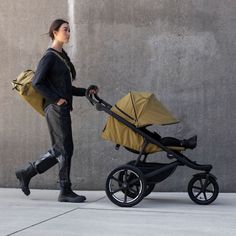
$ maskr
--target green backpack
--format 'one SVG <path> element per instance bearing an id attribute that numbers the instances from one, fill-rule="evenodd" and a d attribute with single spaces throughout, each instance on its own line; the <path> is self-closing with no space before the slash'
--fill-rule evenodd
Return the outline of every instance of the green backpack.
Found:
<path id="1" fill-rule="evenodd" d="M 44 109 L 43 110 L 44 97 L 33 88 L 32 84 L 32 80 L 34 76 L 35 72 L 33 70 L 29 69 L 30 70 L 26 70 L 20 73 L 16 79 L 12 81 L 13 89 L 17 91 L 21 98 L 34 108 L 35 110 L 43 116 L 45 116 Z M 65 64 L 69 70 L 70 70 L 69 66 L 67 64 L 65 59 L 56 52 L 54 51 L 50 51 L 52 52 L 60 58 Z"/>

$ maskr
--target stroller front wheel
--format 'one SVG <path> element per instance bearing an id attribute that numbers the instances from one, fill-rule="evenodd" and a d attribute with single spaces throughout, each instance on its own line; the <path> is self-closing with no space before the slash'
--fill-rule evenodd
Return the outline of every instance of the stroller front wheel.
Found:
<path id="1" fill-rule="evenodd" d="M 195 175 L 190 181 L 188 185 L 188 193 L 191 200 L 196 203 L 202 205 L 207 205 L 212 203 L 217 197 L 219 192 L 219 188 L 218 183 L 217 183 L 215 178 L 211 175 L 203 174 L 197 174 L 199 175 Z"/>
<path id="2" fill-rule="evenodd" d="M 137 204 L 143 199 L 146 188 L 146 183 L 142 172 L 137 168 L 133 166 L 129 165 L 123 165 L 113 170 L 108 176 L 106 182 L 106 193 L 108 198 L 115 204 L 121 207 L 131 207 Z"/>

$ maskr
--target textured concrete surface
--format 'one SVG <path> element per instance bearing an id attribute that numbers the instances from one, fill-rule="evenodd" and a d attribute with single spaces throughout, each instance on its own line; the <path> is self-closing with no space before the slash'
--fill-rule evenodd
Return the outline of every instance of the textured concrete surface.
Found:
<path id="1" fill-rule="evenodd" d="M 200 235 L 205 236 L 232 236 L 236 234 L 236 227 L 235 223 L 236 215 L 236 198 L 235 194 L 229 193 L 221 193 L 212 205 L 204 206 L 196 205 L 188 198 L 187 193 L 152 193 L 139 204 L 132 208 L 121 208 L 112 204 L 108 199 L 103 191 L 83 191 L 79 193 L 87 195 L 87 202 L 81 204 L 63 203 L 56 202 L 58 191 L 54 190 L 32 190 L 32 194 L 28 197 L 23 196 L 19 189 L 0 189 L 0 236 L 10 235 L 35 236 L 39 235 L 52 236 L 62 235 L 91 236 L 95 235 L 104 236 L 112 235 L 117 236 L 129 235 L 134 236 L 151 235 L 170 236 L 174 235 L 179 236 L 184 236 L 191 235 L 196 236 Z"/>
<path id="2" fill-rule="evenodd" d="M 236 79 L 235 22 L 236 2 L 232 0 L 223 1 L 219 0 L 102 0 L 51 0 L 26 0 L 10 1 L 0 0 L 0 27 L 1 31 L 0 40 L 1 53 L 0 76 L 0 151 L 0 187 L 17 187 L 17 182 L 14 175 L 15 168 L 36 159 L 50 147 L 49 137 L 45 121 L 18 98 L 16 93 L 12 91 L 10 82 L 23 70 L 36 67 L 38 61 L 51 41 L 46 34 L 53 19 L 61 17 L 71 21 L 71 42 L 66 47 L 76 67 L 78 75 L 75 85 L 85 87 L 91 84 L 99 84 L 101 97 L 113 104 L 130 90 L 154 92 L 174 115 L 181 120 L 180 124 L 167 127 L 155 128 L 163 135 L 185 138 L 198 133 L 199 141 L 197 149 L 187 153 L 190 157 L 200 163 L 214 165 L 213 173 L 217 176 L 221 191 L 236 191 L 235 171 L 236 123 Z M 100 137 L 107 116 L 96 111 L 84 97 L 74 99 L 73 126 L 75 148 L 72 171 L 73 186 L 79 189 L 103 189 L 106 177 L 112 169 L 136 157 L 124 150 L 116 152 L 113 144 L 102 141 Z M 187 168 L 180 168 L 174 176 L 158 186 L 160 191 L 186 191 L 186 186 L 194 171 Z M 57 168 L 53 168 L 46 174 L 35 178 L 32 182 L 33 188 L 56 188 Z M 160 160 L 164 162 L 164 155 L 160 154 Z M 158 161 L 158 155 L 153 158 Z"/>

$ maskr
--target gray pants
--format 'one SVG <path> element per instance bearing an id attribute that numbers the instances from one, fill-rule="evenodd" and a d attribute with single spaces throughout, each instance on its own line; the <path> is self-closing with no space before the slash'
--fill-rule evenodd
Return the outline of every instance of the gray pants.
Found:
<path id="1" fill-rule="evenodd" d="M 42 173 L 49 169 L 57 163 L 59 163 L 59 180 L 61 188 L 71 187 L 70 174 L 71 160 L 73 153 L 73 142 L 71 124 L 70 107 L 66 104 L 59 106 L 55 104 L 50 104 L 45 108 L 46 119 L 48 126 L 51 140 L 52 148 L 43 156 L 39 160 L 34 163 L 34 165 L 38 173 Z"/>

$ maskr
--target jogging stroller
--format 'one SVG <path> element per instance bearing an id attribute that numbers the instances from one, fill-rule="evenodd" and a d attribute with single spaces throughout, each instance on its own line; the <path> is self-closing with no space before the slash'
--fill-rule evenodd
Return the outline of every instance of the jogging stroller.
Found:
<path id="1" fill-rule="evenodd" d="M 142 199 L 150 194 L 153 190 L 156 184 L 164 180 L 176 171 L 177 166 L 186 166 L 203 172 L 195 174 L 189 182 L 188 187 L 188 193 L 191 200 L 196 203 L 202 205 L 206 205 L 211 203 L 217 198 L 219 191 L 219 187 L 215 176 L 210 173 L 213 165 L 200 165 L 186 157 L 182 152 L 189 148 L 194 149 L 197 144 L 197 135 L 187 140 L 180 140 L 170 137 L 166 137 L 162 138 L 158 133 L 150 131 L 147 127 L 154 125 L 170 125 L 178 122 L 164 106 L 157 99 L 153 94 L 140 92 L 131 92 L 121 99 L 113 106 L 104 101 L 97 95 L 89 95 L 89 88 L 87 91 L 86 96 L 91 103 L 96 106 L 96 110 L 105 112 L 110 115 L 104 128 L 102 133 L 102 137 L 115 143 L 117 150 L 121 146 L 132 152 L 137 153 L 137 159 L 116 168 L 108 175 L 105 188 L 107 196 L 114 204 L 123 207 L 131 207 L 139 203 Z M 149 154 L 158 152 L 165 151 L 169 160 L 174 160 L 168 163 L 148 162 L 147 158 Z"/>

